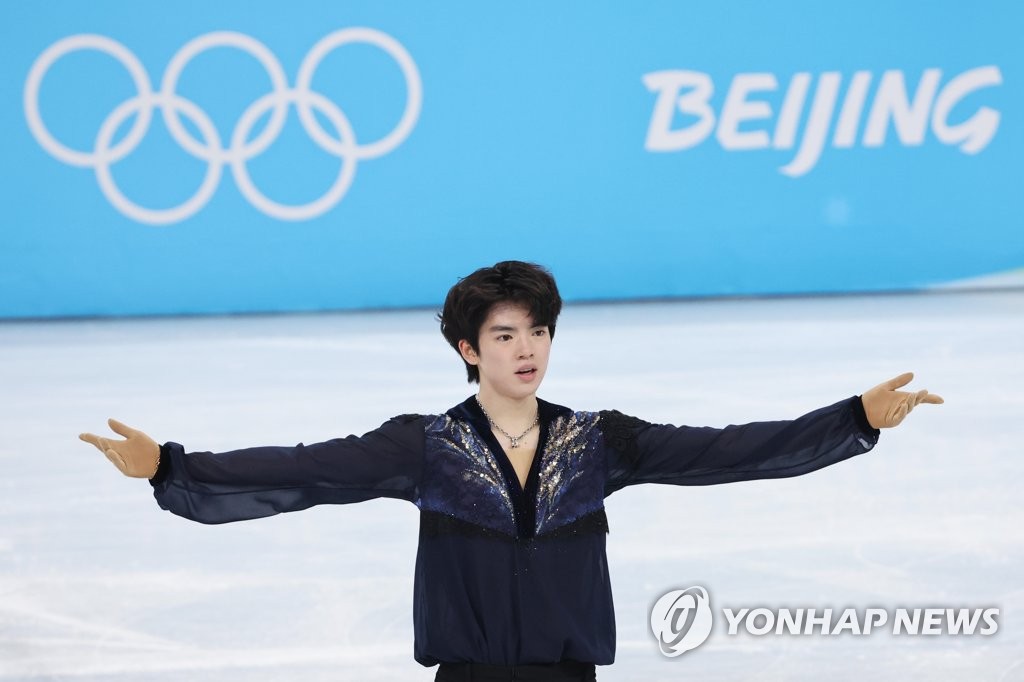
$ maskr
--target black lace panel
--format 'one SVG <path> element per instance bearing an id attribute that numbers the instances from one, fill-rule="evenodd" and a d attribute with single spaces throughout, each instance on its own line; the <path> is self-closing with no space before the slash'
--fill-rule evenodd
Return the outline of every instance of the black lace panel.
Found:
<path id="1" fill-rule="evenodd" d="M 599 413 L 600 417 L 598 427 L 601 431 L 605 441 L 609 446 L 621 453 L 630 464 L 635 467 L 638 463 L 639 456 L 637 442 L 637 437 L 640 430 L 652 424 L 636 417 L 626 415 L 616 410 L 606 410 Z"/>
<path id="2" fill-rule="evenodd" d="M 513 535 L 454 517 L 444 513 L 426 510 L 421 510 L 420 519 L 420 537 L 435 537 L 447 535 L 459 535 L 467 537 L 481 537 L 514 539 Z"/>
<path id="3" fill-rule="evenodd" d="M 420 537 L 435 537 L 454 534 L 469 537 L 478 537 L 501 538 L 512 540 L 517 539 L 503 532 L 482 526 L 442 513 L 422 510 L 420 518 Z M 609 527 L 603 507 L 568 524 L 558 527 L 547 533 L 531 538 L 524 539 L 524 541 L 540 541 L 594 533 L 609 533 Z"/>
<path id="4" fill-rule="evenodd" d="M 609 528 L 605 510 L 602 508 L 581 517 L 570 523 L 556 528 L 551 531 L 537 537 L 538 540 L 572 537 L 580 535 L 599 533 L 609 533 Z"/>

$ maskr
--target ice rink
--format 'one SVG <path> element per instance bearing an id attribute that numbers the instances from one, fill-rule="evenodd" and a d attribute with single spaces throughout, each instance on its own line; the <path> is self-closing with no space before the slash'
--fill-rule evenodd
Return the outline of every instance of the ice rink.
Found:
<path id="1" fill-rule="evenodd" d="M 865 390 L 908 369 L 917 375 L 911 386 L 942 394 L 945 406 L 920 406 L 870 453 L 803 477 L 706 487 L 638 486 L 608 497 L 609 553 L 618 627 L 617 663 L 597 669 L 600 680 L 911 680 L 1024 680 L 1024 513 L 1020 497 L 1024 471 L 1024 291 L 568 306 L 560 320 L 541 398 L 583 410 L 613 408 L 653 421 L 712 426 L 793 417 Z M 108 416 L 192 450 L 226 450 L 252 445 L 291 445 L 371 430 L 393 414 L 442 412 L 471 394 L 459 358 L 443 341 L 430 310 L 367 313 L 0 323 L 0 680 L 74 680 L 84 682 L 433 680 L 433 672 L 412 659 L 412 582 L 419 512 L 406 501 L 380 500 L 213 527 L 190 522 L 158 509 L 147 482 L 123 477 L 99 452 L 76 438 L 82 430 L 105 434 Z M 727 635 L 719 607 L 1000 608 L 996 635 L 895 635 L 883 629 L 866 636 Z M 647 626 L 649 608 L 664 592 L 693 585 L 707 587 L 717 621 L 706 644 L 675 659 L 663 658 Z"/>

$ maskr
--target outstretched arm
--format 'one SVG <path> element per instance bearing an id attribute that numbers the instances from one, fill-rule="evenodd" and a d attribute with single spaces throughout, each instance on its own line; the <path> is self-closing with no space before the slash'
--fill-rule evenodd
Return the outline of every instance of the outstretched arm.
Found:
<path id="1" fill-rule="evenodd" d="M 346 504 L 385 496 L 413 501 L 421 475 L 423 452 L 422 416 L 406 415 L 389 420 L 380 427 L 361 436 L 350 436 L 308 445 L 255 447 L 225 452 L 186 452 L 181 444 L 170 442 L 160 445 L 144 433 L 110 419 L 111 428 L 127 438 L 122 441 L 84 433 L 79 437 L 99 448 L 126 476 L 149 477 L 159 506 L 175 514 L 204 523 L 223 523 L 304 509 L 317 504 Z"/>
<path id="2" fill-rule="evenodd" d="M 879 438 L 879 429 L 897 426 L 915 406 L 922 403 L 941 404 L 942 398 L 923 390 L 913 393 L 895 390 L 909 383 L 913 375 L 906 373 L 876 386 L 865 393 L 813 411 L 793 420 L 747 423 L 722 428 L 658 425 L 616 413 L 602 413 L 601 424 L 609 450 L 606 495 L 628 485 L 644 483 L 664 483 L 680 485 L 704 485 L 756 479 L 790 477 L 805 474 L 871 450 Z"/>

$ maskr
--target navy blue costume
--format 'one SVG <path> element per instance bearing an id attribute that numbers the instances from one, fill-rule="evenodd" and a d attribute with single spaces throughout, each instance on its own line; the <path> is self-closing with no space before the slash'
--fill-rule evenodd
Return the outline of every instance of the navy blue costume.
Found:
<path id="1" fill-rule="evenodd" d="M 606 550 L 605 496 L 627 486 L 644 483 L 699 485 L 802 475 L 870 450 L 880 434 L 868 424 L 860 398 L 855 396 L 789 421 L 758 422 L 718 428 L 656 425 L 614 411 L 580 412 L 540 400 L 540 441 L 524 487 L 473 397 L 440 415 L 403 415 L 366 434 L 295 447 L 256 447 L 221 453 L 189 452 L 173 441 L 161 446 L 160 468 L 151 482 L 160 507 L 202 523 L 220 523 L 262 517 L 323 504 L 346 504 L 385 496 L 410 501 L 421 510 L 414 593 L 415 660 L 428 667 L 442 661 L 513 665 L 573 660 L 602 665 L 614 662 L 615 624 Z"/>

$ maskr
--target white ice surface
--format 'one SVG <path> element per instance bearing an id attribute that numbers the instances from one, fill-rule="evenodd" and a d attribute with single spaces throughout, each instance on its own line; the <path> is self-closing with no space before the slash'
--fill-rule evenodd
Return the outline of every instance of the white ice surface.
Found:
<path id="1" fill-rule="evenodd" d="M 597 674 L 601 681 L 692 679 L 847 680 L 1024 680 L 1024 514 L 1020 497 L 1024 462 L 1024 292 L 571 306 L 562 314 L 542 398 L 579 409 L 616 408 L 652 421 L 712 425 L 792 417 L 857 393 L 907 369 L 918 373 L 913 385 L 943 394 L 946 405 L 921 407 L 868 454 L 804 477 L 706 487 L 639 486 L 608 497 L 609 551 L 618 625 L 618 661 Z M 409 503 L 385 499 L 221 526 L 195 524 L 158 509 L 147 482 L 122 477 L 100 453 L 75 438 L 82 431 L 104 432 L 109 415 L 193 451 L 308 442 L 367 431 L 395 413 L 437 413 L 470 395 L 459 359 L 442 341 L 429 310 L 383 313 L 17 323 L 0 326 L 0 680 L 150 681 L 431 680 L 434 673 L 412 661 L 412 585 L 418 517 Z M 713 606 L 865 607 L 997 606 L 1000 629 L 995 636 L 726 636 L 720 617 L 707 644 L 676 659 L 663 659 L 647 629 L 648 608 L 666 590 L 698 584 L 709 588 Z"/>

